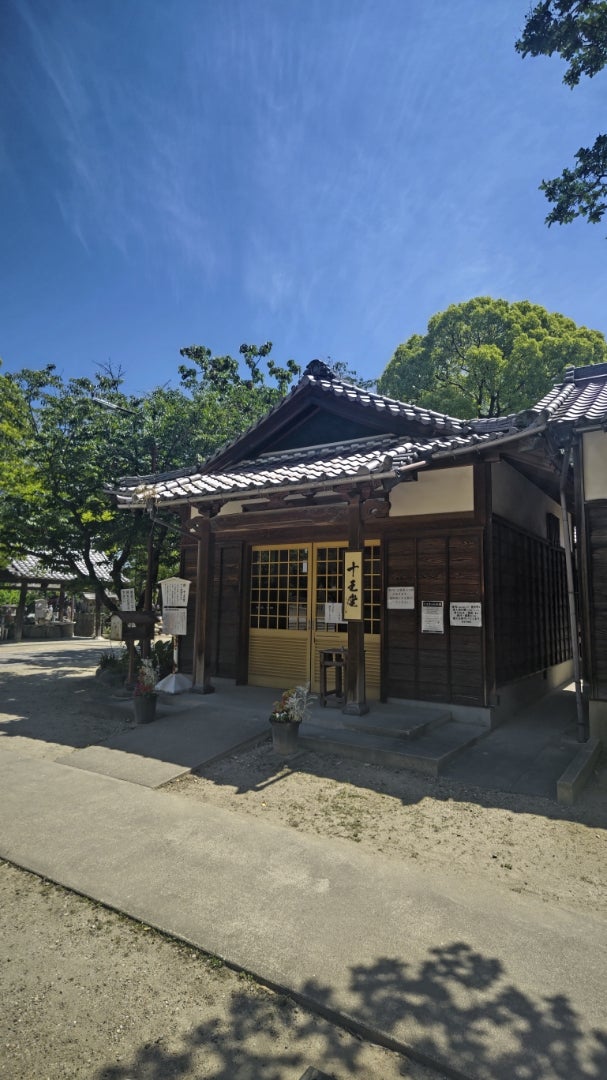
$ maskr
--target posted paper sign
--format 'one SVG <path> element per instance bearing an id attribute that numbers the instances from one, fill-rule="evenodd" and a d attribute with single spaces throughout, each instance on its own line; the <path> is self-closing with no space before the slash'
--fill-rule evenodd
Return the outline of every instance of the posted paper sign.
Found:
<path id="1" fill-rule="evenodd" d="M 187 634 L 187 610 L 184 606 L 174 608 L 164 608 L 162 614 L 162 627 L 163 633 L 175 636 L 183 636 Z"/>
<path id="2" fill-rule="evenodd" d="M 482 627 L 482 607 L 480 602 L 450 602 L 450 622 L 451 626 L 467 627 Z"/>
<path id="3" fill-rule="evenodd" d="M 190 584 L 190 580 L 173 577 L 159 582 L 161 587 L 163 607 L 174 608 L 183 607 L 187 607 Z"/>
<path id="4" fill-rule="evenodd" d="M 136 611 L 135 591 L 134 589 L 121 589 L 121 611 Z"/>
<path id="5" fill-rule="evenodd" d="M 444 634 L 444 601 L 422 601 L 421 606 L 421 632 L 425 633 Z"/>
<path id="6" fill-rule="evenodd" d="M 395 586 L 387 588 L 387 609 L 393 609 L 410 610 L 415 608 L 415 590 L 413 586 Z"/>
<path id="7" fill-rule="evenodd" d="M 335 624 L 343 622 L 343 605 L 340 603 L 325 603 L 325 624 Z"/>

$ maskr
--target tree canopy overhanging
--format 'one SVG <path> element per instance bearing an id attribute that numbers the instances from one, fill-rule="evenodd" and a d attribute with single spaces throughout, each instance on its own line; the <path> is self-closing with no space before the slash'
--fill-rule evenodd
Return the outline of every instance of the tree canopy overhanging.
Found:
<path id="1" fill-rule="evenodd" d="M 53 569 L 67 569 L 82 583 L 93 587 L 106 607 L 113 607 L 108 591 L 119 592 L 128 579 L 142 597 L 151 521 L 143 512 L 117 512 L 103 488 L 124 475 L 148 475 L 195 464 L 232 439 L 271 408 L 286 391 L 300 368 L 290 359 L 283 368 L 270 358 L 271 342 L 261 346 L 243 345 L 240 350 L 249 375 L 241 375 L 238 361 L 229 356 L 214 356 L 209 348 L 195 344 L 180 351 L 189 364 L 179 367 L 179 387 L 160 386 L 141 397 L 123 393 L 123 373 L 101 368 L 93 378 L 62 379 L 53 365 L 0 376 L 0 564 L 4 564 L 25 553 L 39 556 Z M 178 538 L 160 522 L 153 528 L 152 574 L 173 573 L 178 567 Z M 92 556 L 95 551 L 107 557 L 113 583 L 108 586 Z M 83 560 L 88 571 L 83 574 L 78 563 Z"/>
<path id="2" fill-rule="evenodd" d="M 581 327 L 567 317 L 526 301 L 510 302 L 489 297 L 479 297 L 452 306 L 430 318 L 425 335 L 415 334 L 398 347 L 378 382 L 379 393 L 462 418 L 498 416 L 521 410 L 535 403 L 562 377 L 567 367 L 589 365 L 607 360 L 607 343 L 601 332 Z"/>
<path id="3" fill-rule="evenodd" d="M 532 8 L 526 20 L 523 32 L 515 47 L 522 57 L 559 54 L 568 64 L 562 81 L 571 88 L 577 86 L 582 76 L 593 77 L 601 71 L 607 62 L 607 3 L 603 0 L 543 0 Z M 553 207 L 545 219 L 548 225 L 569 223 L 579 216 L 586 217 L 590 223 L 599 223 L 607 209 L 607 136 L 599 134 L 592 146 L 580 148 L 574 156 L 577 163 L 574 168 L 565 168 L 559 177 L 541 182 L 540 187 Z"/>

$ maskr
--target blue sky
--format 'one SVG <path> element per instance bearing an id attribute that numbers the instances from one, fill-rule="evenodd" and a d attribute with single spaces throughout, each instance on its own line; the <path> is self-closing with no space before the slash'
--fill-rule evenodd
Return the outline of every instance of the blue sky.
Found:
<path id="1" fill-rule="evenodd" d="M 240 343 L 273 340 L 276 360 L 294 359 L 303 366 L 315 356 L 345 361 L 367 378 L 379 376 L 399 342 L 424 329 L 431 314 L 478 294 L 532 301 L 607 333 L 607 223 L 546 228 L 541 179 L 556 176 L 603 128 L 607 71 L 572 91 L 563 85 L 561 59 L 522 59 L 513 49 L 528 9 L 528 0 L 243 0 L 4 0 L 0 14 L 0 352 L 4 372 L 54 363 L 65 376 L 89 374 L 108 361 L 125 371 L 127 389 L 138 393 L 177 379 L 180 347 L 196 343 L 236 355 Z"/>

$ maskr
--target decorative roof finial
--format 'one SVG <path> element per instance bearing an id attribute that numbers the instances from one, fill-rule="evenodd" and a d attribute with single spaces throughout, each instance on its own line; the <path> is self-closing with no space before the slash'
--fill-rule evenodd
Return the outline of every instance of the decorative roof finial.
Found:
<path id="1" fill-rule="evenodd" d="M 303 375 L 310 375 L 316 378 L 332 381 L 336 379 L 337 377 L 336 373 L 331 370 L 326 363 L 319 359 L 313 359 L 307 366 L 304 371 Z"/>

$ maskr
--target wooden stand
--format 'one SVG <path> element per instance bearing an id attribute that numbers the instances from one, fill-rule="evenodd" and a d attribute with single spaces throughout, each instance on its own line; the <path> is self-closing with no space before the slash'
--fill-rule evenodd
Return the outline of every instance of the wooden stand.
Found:
<path id="1" fill-rule="evenodd" d="M 324 707 L 328 705 L 339 707 L 346 705 L 347 695 L 347 678 L 348 650 L 344 648 L 320 650 L 320 692 L 319 696 L 320 704 Z M 335 688 L 330 690 L 327 689 L 327 674 L 329 670 L 333 670 L 335 674 Z"/>

